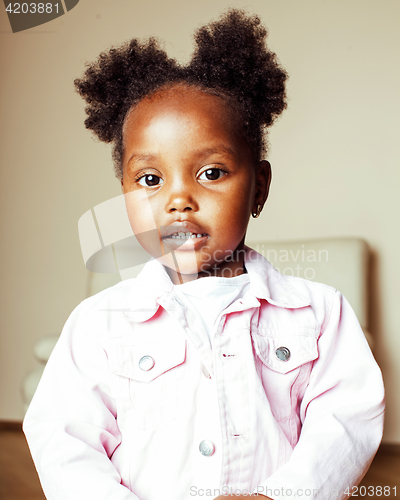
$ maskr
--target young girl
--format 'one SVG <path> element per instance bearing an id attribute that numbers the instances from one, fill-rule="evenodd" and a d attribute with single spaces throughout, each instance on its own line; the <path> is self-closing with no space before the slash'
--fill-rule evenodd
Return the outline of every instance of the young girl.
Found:
<path id="1" fill-rule="evenodd" d="M 140 243 L 152 257 L 137 279 L 127 280 L 82 302 L 70 317 L 48 364 L 23 426 L 48 500 L 185 500 L 196 496 L 214 499 L 222 496 L 336 500 L 346 498 L 365 474 L 382 436 L 383 392 L 381 376 L 352 309 L 340 293 L 327 286 L 280 274 L 260 255 L 244 245 L 249 216 L 258 217 L 267 198 L 271 175 L 269 163 L 262 159 L 265 153 L 264 130 L 285 107 L 285 73 L 265 45 L 266 32 L 257 18 L 232 9 L 218 22 L 200 29 L 196 36 L 197 48 L 189 65 L 183 67 L 167 57 L 153 39 L 144 45 L 135 40 L 118 49 L 112 49 L 91 66 L 75 85 L 88 104 L 86 124 L 101 140 L 114 143 L 114 157 L 131 224 Z"/>

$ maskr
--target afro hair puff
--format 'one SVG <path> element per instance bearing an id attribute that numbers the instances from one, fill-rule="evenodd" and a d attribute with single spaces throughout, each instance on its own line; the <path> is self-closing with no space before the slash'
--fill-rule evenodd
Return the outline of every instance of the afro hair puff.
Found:
<path id="1" fill-rule="evenodd" d="M 187 66 L 179 65 L 177 61 L 168 57 L 153 37 L 144 43 L 135 39 L 101 54 L 96 62 L 88 65 L 83 77 L 74 81 L 77 90 L 87 103 L 85 124 L 101 141 L 114 143 L 113 154 L 116 176 L 121 179 L 123 147 L 122 132 L 124 121 L 130 109 L 142 99 L 152 94 L 163 87 L 181 83 L 214 93 L 235 103 L 243 122 L 243 131 L 256 159 L 260 159 L 266 148 L 264 131 L 285 108 L 285 82 L 288 75 L 280 66 L 274 53 L 266 47 L 267 32 L 257 16 L 249 16 L 243 11 L 231 9 L 217 21 L 200 28 L 195 35 L 196 47 L 190 62 Z"/>

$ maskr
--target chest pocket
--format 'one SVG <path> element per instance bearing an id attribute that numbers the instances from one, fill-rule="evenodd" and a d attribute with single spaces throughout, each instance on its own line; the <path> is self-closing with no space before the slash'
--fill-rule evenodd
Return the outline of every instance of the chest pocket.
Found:
<path id="1" fill-rule="evenodd" d="M 255 348 L 257 354 L 265 366 L 274 371 L 283 374 L 288 373 L 305 364 L 318 358 L 317 339 L 313 336 L 292 335 L 272 336 L 262 336 L 257 334 L 253 336 Z"/>
<path id="2" fill-rule="evenodd" d="M 163 341 L 141 344 L 131 344 L 121 341 L 110 344 L 106 348 L 110 370 L 119 380 L 122 389 L 123 397 L 129 399 L 131 404 L 131 419 L 130 424 L 142 429 L 156 428 L 171 423 L 179 417 L 180 411 L 178 403 L 181 386 L 184 377 L 186 353 L 186 340 L 182 339 Z M 117 391 L 121 394 L 121 390 Z"/>
<path id="3" fill-rule="evenodd" d="M 312 365 L 312 361 L 318 358 L 317 339 L 307 331 L 307 334 L 288 335 L 286 334 L 273 336 L 254 334 L 253 339 L 254 348 L 257 354 L 256 365 L 267 398 L 274 416 L 279 423 L 290 442 L 296 442 L 298 438 L 295 430 L 299 428 L 299 406 L 310 376 Z"/>
<path id="4" fill-rule="evenodd" d="M 252 333 L 256 367 L 268 402 L 275 419 L 289 442 L 293 447 L 297 443 L 301 430 L 301 423 L 300 410 L 305 391 L 308 385 L 313 364 L 312 362 L 318 358 L 317 331 L 312 329 L 298 331 L 285 331 L 281 333 L 279 331 L 267 332 L 263 335 Z"/>

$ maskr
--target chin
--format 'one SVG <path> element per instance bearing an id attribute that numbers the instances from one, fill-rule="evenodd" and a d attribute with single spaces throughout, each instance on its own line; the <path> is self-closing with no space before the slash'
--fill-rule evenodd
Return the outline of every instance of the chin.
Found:
<path id="1" fill-rule="evenodd" d="M 172 272 L 182 275 L 183 281 L 190 281 L 198 278 L 199 272 L 199 268 L 195 254 L 191 253 L 183 256 L 178 254 L 176 252 L 170 253 L 159 258 L 159 261 Z"/>

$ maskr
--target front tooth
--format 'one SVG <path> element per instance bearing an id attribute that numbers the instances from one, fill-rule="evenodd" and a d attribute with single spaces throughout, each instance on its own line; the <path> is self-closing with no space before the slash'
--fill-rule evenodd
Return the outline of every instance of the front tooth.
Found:
<path id="1" fill-rule="evenodd" d="M 170 235 L 171 238 L 176 239 L 184 239 L 193 238 L 191 239 L 200 238 L 206 236 L 205 234 L 188 232 L 178 232 Z"/>

